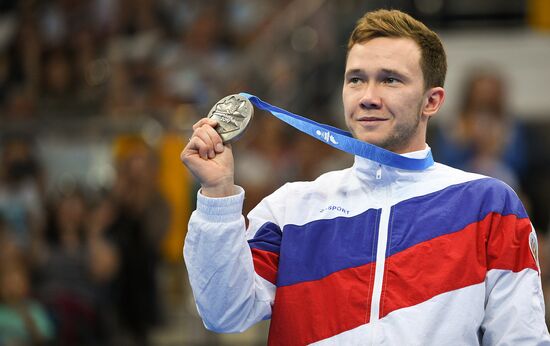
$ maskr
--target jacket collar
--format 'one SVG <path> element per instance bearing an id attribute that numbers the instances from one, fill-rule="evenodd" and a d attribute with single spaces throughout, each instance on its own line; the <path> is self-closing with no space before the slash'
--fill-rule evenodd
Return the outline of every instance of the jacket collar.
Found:
<path id="1" fill-rule="evenodd" d="M 395 180 L 401 178 L 407 178 L 407 176 L 413 177 L 419 174 L 414 174 L 424 171 L 413 171 L 405 170 L 383 165 L 377 162 L 356 155 L 353 167 L 353 169 L 361 180 L 384 180 L 382 181 Z M 420 159 L 426 158 L 431 151 L 431 148 L 426 144 L 425 149 L 417 151 L 401 154 L 403 156 L 411 158 Z"/>

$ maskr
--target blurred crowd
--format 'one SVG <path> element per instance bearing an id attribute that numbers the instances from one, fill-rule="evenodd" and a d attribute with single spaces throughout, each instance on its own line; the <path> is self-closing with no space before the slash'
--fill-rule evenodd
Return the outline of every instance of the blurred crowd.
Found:
<path id="1" fill-rule="evenodd" d="M 35 344 L 93 345 L 102 344 L 140 344 L 145 342 L 148 330 L 160 322 L 156 272 L 160 256 L 160 243 L 166 232 L 169 219 L 169 209 L 156 184 L 154 155 L 146 145 L 135 144 L 118 158 L 116 180 L 109 190 L 91 191 L 73 183 L 46 195 L 42 182 L 44 173 L 26 138 L 8 138 L 3 145 L 0 194 L 0 343 L 10 345 L 9 341 L 25 339 Z"/>
<path id="2" fill-rule="evenodd" d="M 1 0 L 0 5 L 0 155 L 0 345 L 38 344 L 81 345 L 147 345 L 151 329 L 166 322 L 158 271 L 168 263 L 182 265 L 181 250 L 186 218 L 191 209 L 196 187 L 180 165 L 178 154 L 185 143 L 186 130 L 209 110 L 213 102 L 230 93 L 249 91 L 272 103 L 329 124 L 343 126 L 340 114 L 340 83 L 345 56 L 345 40 L 358 15 L 368 8 L 362 1 L 347 1 L 341 4 L 326 1 L 168 0 Z M 431 128 L 430 137 L 437 161 L 500 178 L 517 190 L 529 209 L 532 202 L 522 185 L 528 175 L 527 136 L 522 126 L 507 109 L 507 89 L 504 75 L 497 69 L 482 67 L 464 81 L 462 107 L 452 123 Z M 236 145 L 236 181 L 247 190 L 246 212 L 285 181 L 314 179 L 321 172 L 349 166 L 354 158 L 327 147 L 269 117 L 257 114 L 248 133 Z M 49 131 L 39 126 L 45 118 L 69 123 L 92 118 L 108 124 L 122 119 L 127 123 L 144 117 L 155 119 L 162 126 L 160 140 L 151 142 L 140 133 L 118 130 L 96 139 L 112 145 L 113 174 L 108 184 L 92 187 L 73 179 L 52 187 L 36 140 Z M 544 271 L 547 249 L 544 241 L 547 225 L 538 225 L 544 285 L 550 285 L 550 276 Z M 184 271 L 168 272 L 185 287 Z"/>

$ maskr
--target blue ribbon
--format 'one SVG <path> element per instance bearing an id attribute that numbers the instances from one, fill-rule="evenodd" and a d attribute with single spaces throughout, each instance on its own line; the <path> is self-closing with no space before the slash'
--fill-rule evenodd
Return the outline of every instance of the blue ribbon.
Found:
<path id="1" fill-rule="evenodd" d="M 348 132 L 325 124 L 321 124 L 307 118 L 292 113 L 263 101 L 256 96 L 246 93 L 239 94 L 249 99 L 252 104 L 258 108 L 269 112 L 279 119 L 301 131 L 338 149 L 379 163 L 385 165 L 406 170 L 423 170 L 431 166 L 434 162 L 433 157 L 430 150 L 424 159 L 418 159 L 406 157 L 376 146 L 356 139 Z"/>

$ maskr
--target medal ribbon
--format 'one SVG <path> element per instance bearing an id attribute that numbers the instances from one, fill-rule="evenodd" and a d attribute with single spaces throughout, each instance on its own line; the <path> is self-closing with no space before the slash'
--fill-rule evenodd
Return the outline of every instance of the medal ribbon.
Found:
<path id="1" fill-rule="evenodd" d="M 329 125 L 318 123 L 312 120 L 292 113 L 263 101 L 256 96 L 246 93 L 239 94 L 249 99 L 252 104 L 258 108 L 269 112 L 282 121 L 305 133 L 338 149 L 379 163 L 385 165 L 400 169 L 409 170 L 423 170 L 433 165 L 434 161 L 430 150 L 424 159 L 418 159 L 406 157 L 376 146 L 356 139 L 348 132 Z"/>

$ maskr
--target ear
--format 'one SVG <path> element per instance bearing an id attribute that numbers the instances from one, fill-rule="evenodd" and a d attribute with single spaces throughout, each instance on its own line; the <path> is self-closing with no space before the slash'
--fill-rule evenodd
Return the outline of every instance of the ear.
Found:
<path id="1" fill-rule="evenodd" d="M 434 87 L 427 90 L 425 94 L 425 99 L 424 104 L 422 110 L 422 115 L 427 117 L 431 117 L 435 115 L 439 110 L 443 103 L 445 99 L 445 90 L 441 87 Z"/>

